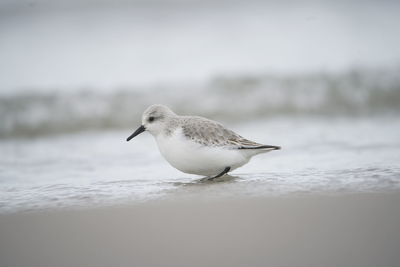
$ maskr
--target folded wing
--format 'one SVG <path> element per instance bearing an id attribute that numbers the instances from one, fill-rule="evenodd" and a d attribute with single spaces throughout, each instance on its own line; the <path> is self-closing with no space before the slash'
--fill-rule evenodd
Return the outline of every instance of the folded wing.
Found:
<path id="1" fill-rule="evenodd" d="M 281 148 L 279 146 L 265 145 L 257 143 L 253 141 L 247 139 L 226 128 L 222 125 L 217 122 L 200 117 L 190 117 L 190 119 L 183 119 L 182 123 L 183 133 L 186 137 L 197 143 L 207 146 L 225 146 L 229 147 L 233 149 L 248 149 L 273 150 L 277 150 Z"/>

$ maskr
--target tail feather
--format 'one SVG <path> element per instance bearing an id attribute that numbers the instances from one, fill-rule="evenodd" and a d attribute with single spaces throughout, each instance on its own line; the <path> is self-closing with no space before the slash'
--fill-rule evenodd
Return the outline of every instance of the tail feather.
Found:
<path id="1" fill-rule="evenodd" d="M 275 150 L 279 150 L 282 148 L 279 146 L 265 145 L 262 145 L 258 146 L 243 146 L 238 148 L 241 149 L 262 149 Z"/>
<path id="2" fill-rule="evenodd" d="M 278 150 L 282 148 L 280 146 L 266 145 L 261 144 L 244 138 L 239 136 L 241 138 L 232 139 L 234 140 L 229 140 L 230 143 L 234 145 L 237 149 L 262 150 L 265 152 L 267 151 Z"/>

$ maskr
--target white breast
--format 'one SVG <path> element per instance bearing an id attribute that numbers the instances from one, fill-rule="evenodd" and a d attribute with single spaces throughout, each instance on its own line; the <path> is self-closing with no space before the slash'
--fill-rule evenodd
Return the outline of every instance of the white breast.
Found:
<path id="1" fill-rule="evenodd" d="M 163 134 L 158 135 L 156 139 L 160 152 L 164 157 L 172 166 L 181 171 L 187 173 L 208 176 L 213 176 L 218 174 L 223 171 L 226 167 L 231 167 L 231 170 L 238 168 L 248 162 L 250 158 L 246 153 L 243 153 L 239 150 L 217 147 L 209 147 L 201 145 L 185 137 L 182 132 L 182 129 L 178 127 L 172 134 L 167 136 Z"/>

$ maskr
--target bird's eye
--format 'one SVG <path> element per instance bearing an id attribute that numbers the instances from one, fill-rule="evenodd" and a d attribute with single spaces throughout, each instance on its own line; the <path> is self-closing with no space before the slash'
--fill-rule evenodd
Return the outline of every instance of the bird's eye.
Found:
<path id="1" fill-rule="evenodd" d="M 148 120 L 150 122 L 154 121 L 155 118 L 152 116 L 150 116 Z"/>

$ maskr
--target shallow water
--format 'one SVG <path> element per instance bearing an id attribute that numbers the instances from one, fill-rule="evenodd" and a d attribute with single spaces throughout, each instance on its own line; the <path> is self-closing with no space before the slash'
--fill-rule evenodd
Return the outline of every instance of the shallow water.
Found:
<path id="1" fill-rule="evenodd" d="M 162 158 L 152 137 L 148 134 L 142 134 L 128 143 L 124 140 L 134 129 L 111 131 L 96 131 L 47 137 L 20 139 L 4 139 L 0 141 L 0 213 L 54 208 L 87 207 L 140 202 L 160 198 L 183 198 L 195 196 L 207 199 L 223 197 L 254 196 L 278 196 L 296 194 L 337 194 L 357 192 L 400 192 L 400 118 L 384 116 L 366 118 L 343 118 L 309 117 L 286 117 L 229 125 L 228 126 L 246 137 L 264 143 L 283 146 L 282 150 L 256 156 L 250 163 L 215 182 L 201 182 L 200 177 L 179 172 L 173 168 Z"/>

